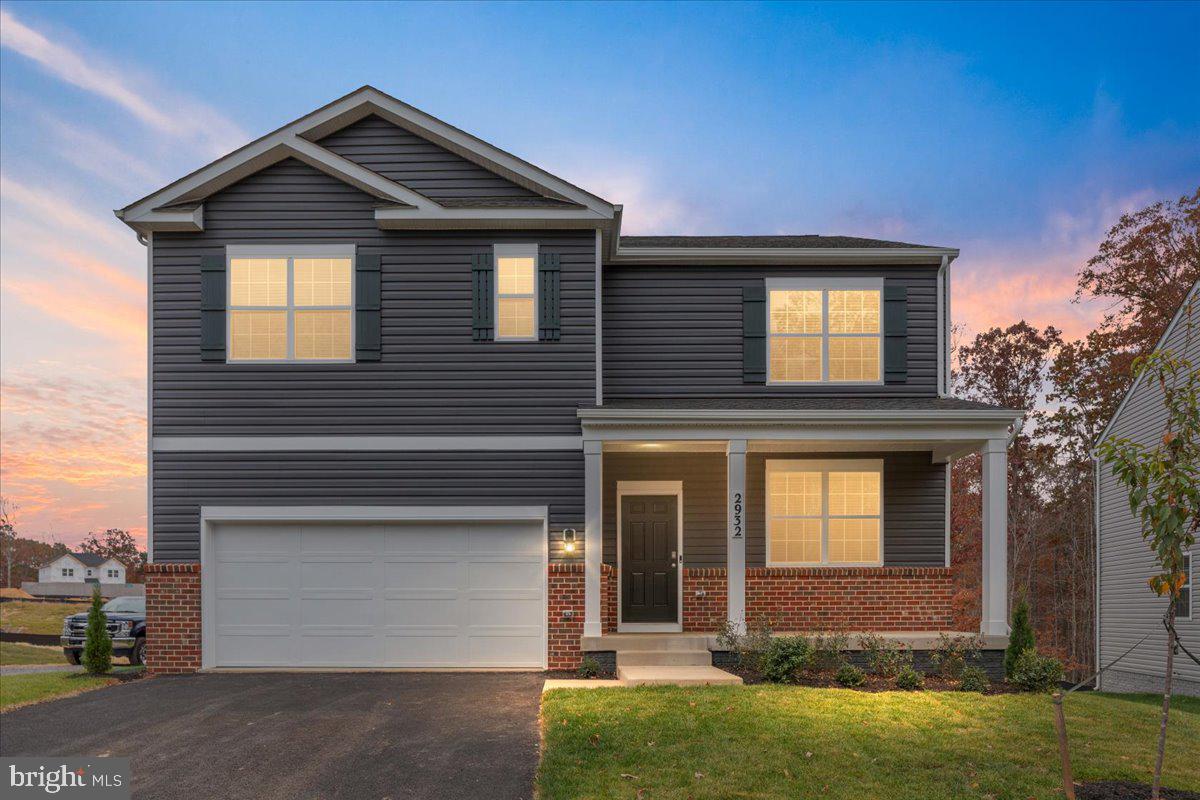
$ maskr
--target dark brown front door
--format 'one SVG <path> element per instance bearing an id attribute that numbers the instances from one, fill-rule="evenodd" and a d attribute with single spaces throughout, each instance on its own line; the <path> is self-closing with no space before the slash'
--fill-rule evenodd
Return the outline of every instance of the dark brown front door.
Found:
<path id="1" fill-rule="evenodd" d="M 622 622 L 678 622 L 677 498 L 673 496 L 639 496 L 623 496 L 621 511 L 621 550 Z"/>

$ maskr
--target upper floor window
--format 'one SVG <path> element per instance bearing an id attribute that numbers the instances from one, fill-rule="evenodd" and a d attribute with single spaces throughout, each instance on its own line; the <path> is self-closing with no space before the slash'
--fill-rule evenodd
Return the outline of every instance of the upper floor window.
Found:
<path id="1" fill-rule="evenodd" d="M 496 340 L 534 340 L 538 339 L 537 320 L 537 278 L 538 246 L 534 244 L 496 244 L 495 249 L 496 278 L 495 307 L 496 331 L 495 336 Z"/>
<path id="2" fill-rule="evenodd" d="M 882 460 L 802 461 L 767 460 L 767 561 L 769 566 L 869 565 L 882 565 Z"/>
<path id="3" fill-rule="evenodd" d="M 343 247 L 318 246 L 274 253 L 261 252 L 261 248 L 230 248 L 229 269 L 228 360 L 246 362 L 322 361 L 328 362 L 352 361 L 354 356 L 353 327 L 353 251 Z"/>
<path id="4" fill-rule="evenodd" d="M 119 574 L 117 570 L 113 569 L 109 569 L 107 572 L 107 577 L 112 578 L 116 578 Z"/>
<path id="5" fill-rule="evenodd" d="M 72 577 L 74 574 L 74 568 L 62 568 L 61 573 L 62 577 Z"/>
<path id="6" fill-rule="evenodd" d="M 882 383 L 882 279 L 843 279 L 838 281 L 768 280 L 768 383 Z"/>
<path id="7" fill-rule="evenodd" d="M 1184 563 L 1185 585 L 1181 588 L 1176 601 L 1176 619 L 1183 620 L 1192 620 L 1193 607 L 1193 562 L 1193 553 L 1184 553 Z"/>

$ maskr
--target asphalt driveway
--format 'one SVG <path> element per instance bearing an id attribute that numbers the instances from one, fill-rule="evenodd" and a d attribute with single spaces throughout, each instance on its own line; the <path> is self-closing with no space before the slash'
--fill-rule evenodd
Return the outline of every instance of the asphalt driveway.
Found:
<path id="1" fill-rule="evenodd" d="M 6 756 L 99 755 L 128 756 L 132 759 L 134 798 L 249 798 L 346 798 L 356 800 L 418 798 L 530 798 L 538 759 L 538 718 L 542 675 L 526 673 L 263 673 L 198 675 L 144 679 L 5 713 L 0 721 L 0 753 Z"/>

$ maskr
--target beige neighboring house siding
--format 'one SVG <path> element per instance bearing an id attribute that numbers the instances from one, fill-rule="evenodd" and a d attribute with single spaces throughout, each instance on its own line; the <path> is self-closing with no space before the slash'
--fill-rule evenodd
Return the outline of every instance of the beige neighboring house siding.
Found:
<path id="1" fill-rule="evenodd" d="M 1150 637 L 1101 678 L 1101 688 L 1106 691 L 1161 691 L 1166 659 L 1166 634 L 1161 622 L 1168 601 L 1153 594 L 1146 581 L 1156 570 L 1153 554 L 1141 535 L 1140 523 L 1129 509 L 1127 492 L 1101 463 L 1099 486 L 1099 537 L 1098 558 L 1099 610 L 1098 629 L 1099 665 L 1107 665 L 1149 633 Z M 1160 438 L 1166 421 L 1162 391 L 1155 383 L 1145 380 L 1133 391 L 1111 425 L 1108 435 L 1148 443 Z M 1200 366 L 1200 308 L 1198 286 L 1188 295 L 1194 307 L 1189 331 L 1188 316 L 1182 315 L 1159 348 L 1185 354 Z M 1200 668 L 1181 653 L 1175 659 L 1176 692 L 1200 696 Z M 1200 603 L 1193 585 L 1192 620 L 1177 622 L 1177 630 L 1186 647 L 1200 654 Z M 1200 559 L 1200 544 L 1192 547 L 1193 575 L 1197 574 L 1195 562 Z"/>

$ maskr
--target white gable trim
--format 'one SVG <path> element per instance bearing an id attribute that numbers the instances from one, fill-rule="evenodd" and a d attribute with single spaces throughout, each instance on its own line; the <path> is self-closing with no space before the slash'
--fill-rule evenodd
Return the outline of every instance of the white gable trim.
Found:
<path id="1" fill-rule="evenodd" d="M 382 227 L 406 227 L 414 220 L 432 220 L 446 223 L 491 220 L 510 226 L 549 219 L 572 223 L 571 227 L 594 227 L 613 218 L 616 209 L 612 205 L 520 159 L 368 86 L 364 87 L 229 154 L 114 213 L 141 234 L 156 230 L 203 231 L 203 206 L 200 201 L 215 192 L 290 156 L 375 196 L 396 204 L 377 217 Z M 431 199 L 344 158 L 312 142 L 370 114 L 377 114 L 533 190 L 581 204 L 583 209 L 447 209 Z M 163 206 L 197 203 L 196 208 L 164 210 Z"/>
<path id="2" fill-rule="evenodd" d="M 1200 281 L 1197 281 L 1188 293 L 1174 316 L 1152 351 L 1153 352 L 1161 350 L 1180 322 L 1185 316 L 1188 308 L 1196 304 L 1200 304 Z M 1096 447 L 1106 439 L 1114 425 L 1137 390 L 1142 384 L 1145 373 L 1143 372 L 1136 377 L 1096 442 Z"/>

